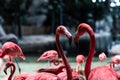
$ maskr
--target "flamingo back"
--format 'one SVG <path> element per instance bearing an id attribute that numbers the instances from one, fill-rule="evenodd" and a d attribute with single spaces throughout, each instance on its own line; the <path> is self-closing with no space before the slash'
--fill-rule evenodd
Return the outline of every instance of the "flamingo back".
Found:
<path id="1" fill-rule="evenodd" d="M 103 67 L 98 67 L 93 69 L 90 73 L 88 79 L 89 80 L 118 80 L 117 77 L 117 75 L 114 70 L 105 66 L 101 66 Z"/>
<path id="2" fill-rule="evenodd" d="M 2 47 L 2 50 L 4 55 L 8 55 L 15 58 L 15 57 L 20 56 L 24 61 L 25 59 L 25 57 L 23 53 L 21 48 L 16 44 L 12 42 L 5 42 Z"/>

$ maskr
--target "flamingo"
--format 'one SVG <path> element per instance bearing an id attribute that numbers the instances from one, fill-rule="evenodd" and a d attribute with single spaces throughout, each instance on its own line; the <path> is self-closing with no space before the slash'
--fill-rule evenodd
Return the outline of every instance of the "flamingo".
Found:
<path id="1" fill-rule="evenodd" d="M 56 42 L 57 48 L 61 57 L 63 60 L 63 62 L 66 68 L 67 74 L 67 80 L 72 80 L 72 74 L 70 65 L 61 47 L 60 42 L 60 38 L 59 40 L 60 35 L 66 35 L 66 36 L 69 40 L 69 44 L 71 42 L 72 36 L 70 32 L 68 32 L 67 28 L 61 25 L 62 26 L 58 26 L 56 30 Z"/>
<path id="2" fill-rule="evenodd" d="M 63 61 L 63 63 L 65 66 L 66 70 L 65 70 L 57 75 L 62 79 L 60 80 L 75 80 L 80 79 L 78 80 L 83 80 L 77 73 L 73 71 L 66 57 L 60 44 L 60 38 L 59 40 L 60 35 L 64 35 L 68 38 L 69 42 L 69 44 L 71 44 L 72 36 L 70 32 L 69 32 L 65 26 L 60 25 L 60 26 L 57 27 L 56 32 L 56 43 L 58 51 Z"/>
<path id="3" fill-rule="evenodd" d="M 18 56 L 24 60 L 25 60 L 26 57 L 25 56 L 23 53 L 21 48 L 15 43 L 8 41 L 9 42 L 5 42 L 2 46 L 2 50 L 1 48 L 0 52 L 1 53 L 0 57 L 3 58 L 7 57 L 9 61 L 10 61 L 14 58 L 18 57 Z M 21 72 L 21 70 L 16 59 L 15 59 L 18 67 L 19 69 L 20 74 Z M 8 57 L 9 57 L 10 58 L 8 58 Z"/>
<path id="4" fill-rule="evenodd" d="M 106 59 L 107 58 L 105 53 L 103 52 L 99 54 L 99 60 L 102 61 Z"/>
<path id="5" fill-rule="evenodd" d="M 76 72 L 79 73 L 79 72 L 83 75 L 84 74 L 82 70 L 78 70 L 80 69 L 80 65 L 84 62 L 85 59 L 84 55 L 80 54 L 76 56 L 76 60 L 77 64 L 76 68 Z"/>
<path id="6" fill-rule="evenodd" d="M 24 61 L 25 59 L 25 57 L 21 49 L 18 45 L 14 43 L 9 41 L 10 42 L 5 42 L 2 46 L 2 50 L 3 52 L 1 56 L 0 57 L 4 57 L 5 55 L 9 55 L 10 58 L 16 58 L 17 56 L 21 57 Z"/>
<path id="7" fill-rule="evenodd" d="M 49 67 L 36 70 L 38 73 L 41 72 L 49 72 L 53 73 L 57 75 L 59 73 L 63 71 L 63 67 L 64 68 L 66 67 L 64 65 L 60 66 L 58 66 L 61 61 L 61 60 L 58 60 L 58 54 L 59 53 L 55 50 L 47 50 L 49 51 L 45 51 L 37 60 L 37 61 L 44 60 L 53 61 L 53 62 L 55 66 L 53 66 Z M 56 63 L 57 59 L 58 61 L 58 63 Z"/>
<path id="8" fill-rule="evenodd" d="M 91 27 L 90 25 L 89 27 L 89 25 L 85 23 L 82 23 L 78 25 L 76 34 L 75 35 L 74 40 L 76 44 L 78 43 L 79 39 L 79 37 L 85 33 L 86 32 L 90 33 L 89 34 L 91 43 L 90 44 L 90 49 L 87 60 L 86 59 L 85 70 L 85 74 L 86 80 L 118 80 L 117 76 L 115 72 L 112 68 L 108 68 L 107 66 L 103 66 L 94 68 L 91 70 L 91 66 L 93 55 L 94 57 L 95 45 L 95 36 L 93 31 Z"/>
<path id="9" fill-rule="evenodd" d="M 58 54 L 56 50 L 49 50 L 47 51 L 46 51 L 39 57 L 37 61 L 44 60 L 53 61 L 54 65 L 57 65 L 55 66 L 59 65 L 60 61 L 59 60 L 57 64 L 56 62 L 58 58 Z"/>

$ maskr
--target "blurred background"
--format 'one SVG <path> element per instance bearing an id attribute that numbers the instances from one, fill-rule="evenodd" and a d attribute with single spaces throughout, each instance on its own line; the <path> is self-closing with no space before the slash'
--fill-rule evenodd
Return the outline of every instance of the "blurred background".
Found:
<path id="1" fill-rule="evenodd" d="M 120 45 L 119 47 L 120 41 L 120 25 L 119 27 L 120 21 L 120 12 L 119 14 L 120 8 L 120 1 L 118 0 L 68 0 L 19 0 L 0 0 L 0 36 L 1 46 L 4 42 L 8 41 L 12 41 L 18 43 L 22 49 L 25 55 L 38 55 L 42 54 L 44 51 L 52 49 L 58 50 L 56 49 L 55 36 L 55 31 L 57 27 L 57 26 L 62 25 L 66 26 L 70 32 L 74 35 L 78 25 L 81 23 L 88 23 L 93 29 L 95 33 L 96 41 L 96 48 L 95 55 L 96 57 L 99 53 L 104 52 L 109 56 L 111 55 L 120 54 Z M 87 55 L 89 50 L 89 46 L 90 40 L 89 41 L 89 36 L 87 33 L 81 37 L 79 41 L 79 45 L 77 48 L 74 44 L 74 42 L 70 47 L 68 44 L 66 38 L 62 37 L 61 40 L 61 44 L 64 50 L 68 56 L 75 56 L 81 52 L 82 54 Z"/>

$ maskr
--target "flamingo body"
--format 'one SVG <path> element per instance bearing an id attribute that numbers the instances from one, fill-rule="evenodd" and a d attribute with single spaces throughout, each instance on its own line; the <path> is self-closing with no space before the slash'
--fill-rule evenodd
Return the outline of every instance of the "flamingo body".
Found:
<path id="1" fill-rule="evenodd" d="M 24 61 L 25 59 L 25 57 L 20 47 L 16 44 L 12 42 L 5 42 L 2 47 L 2 52 L 3 50 L 2 56 L 5 57 L 3 56 L 8 55 L 12 58 L 17 58 L 15 57 L 20 56 Z"/>
<path id="2" fill-rule="evenodd" d="M 101 66 L 103 67 L 98 67 L 93 69 L 90 73 L 88 79 L 89 80 L 117 80 L 119 79 L 115 76 L 117 76 L 114 70 L 110 68 L 109 68 L 106 66 Z"/>

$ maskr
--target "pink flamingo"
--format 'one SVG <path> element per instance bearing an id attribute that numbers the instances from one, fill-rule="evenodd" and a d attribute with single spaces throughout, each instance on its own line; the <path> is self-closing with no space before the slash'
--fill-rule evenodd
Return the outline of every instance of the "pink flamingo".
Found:
<path id="1" fill-rule="evenodd" d="M 64 69 L 65 67 L 63 64 L 62 66 L 58 66 L 61 61 L 62 60 L 58 60 L 58 52 L 55 50 L 50 50 L 46 51 L 39 57 L 37 61 L 44 60 L 53 61 L 53 62 L 55 66 L 53 66 L 49 67 L 36 70 L 38 73 L 41 72 L 50 72 L 56 74 L 57 74 L 63 71 L 63 67 Z M 58 63 L 55 62 L 58 61 Z"/>
<path id="2" fill-rule="evenodd" d="M 105 53 L 103 52 L 99 54 L 99 60 L 102 61 L 106 59 L 107 58 Z"/>
<path id="3" fill-rule="evenodd" d="M 76 56 L 76 61 L 77 63 L 76 68 L 76 72 L 79 73 L 80 71 L 80 74 L 84 75 L 83 71 L 81 70 L 80 69 L 80 65 L 83 64 L 84 60 L 85 62 L 85 58 L 84 55 L 80 54 Z"/>
<path id="4" fill-rule="evenodd" d="M 11 61 L 13 57 L 14 58 L 18 57 L 18 56 L 22 58 L 24 61 L 25 59 L 25 57 L 23 53 L 21 48 L 16 44 L 12 42 L 5 42 L 2 46 L 2 48 L 0 52 L 1 53 L 0 57 L 2 58 L 9 57 L 8 60 Z M 19 68 L 19 72 L 21 72 L 21 70 L 16 59 L 15 59 L 18 67 Z"/>
<path id="5" fill-rule="evenodd" d="M 85 33 L 86 32 L 90 33 L 89 34 L 91 43 L 90 44 L 90 49 L 87 60 L 86 61 L 85 68 L 85 72 L 86 80 L 118 80 L 117 76 L 114 70 L 105 66 L 97 67 L 91 70 L 91 66 L 93 55 L 94 57 L 95 45 L 95 36 L 93 31 L 91 27 L 90 25 L 89 27 L 89 25 L 85 23 L 80 23 L 82 24 L 78 24 L 80 25 L 78 26 L 76 34 L 74 39 L 75 43 L 78 43 L 79 39 L 79 37 Z"/>
<path id="6" fill-rule="evenodd" d="M 60 35 L 67 35 L 65 36 L 69 39 L 69 43 L 71 43 L 72 35 L 71 36 L 70 32 L 68 32 L 67 28 L 61 25 L 62 26 L 58 26 L 56 30 L 56 42 L 57 48 L 61 57 L 63 61 L 63 63 L 65 66 L 66 70 L 65 70 L 57 75 L 62 79 L 60 80 L 78 80 L 76 79 L 83 80 L 81 78 L 76 72 L 72 71 L 72 69 L 66 57 L 60 44 L 60 38 L 59 40 Z"/>
<path id="7" fill-rule="evenodd" d="M 0 57 L 2 57 L 2 59 L 5 55 L 9 55 L 10 58 L 17 58 L 15 57 L 20 56 L 24 61 L 25 59 L 25 57 L 20 47 L 16 44 L 12 42 L 5 42 L 2 46 L 2 50 L 3 52 L 1 56 Z"/>
<path id="8" fill-rule="evenodd" d="M 56 62 L 58 58 L 58 54 L 56 50 L 49 50 L 47 51 L 46 51 L 39 57 L 37 61 L 44 60 L 53 61 L 54 65 L 57 65 L 55 66 L 59 65 L 60 61 L 59 60 L 57 64 Z"/>
<path id="9" fill-rule="evenodd" d="M 72 36 L 68 31 L 66 27 L 62 26 L 58 26 L 56 30 L 56 42 L 57 48 L 61 57 L 63 60 L 63 64 L 65 65 L 67 73 L 67 80 L 72 80 L 72 73 L 70 65 L 66 57 L 67 56 L 65 56 L 60 44 L 60 38 L 59 40 L 60 34 L 62 35 L 66 35 L 66 36 L 69 40 L 70 42 L 72 38 Z"/>

